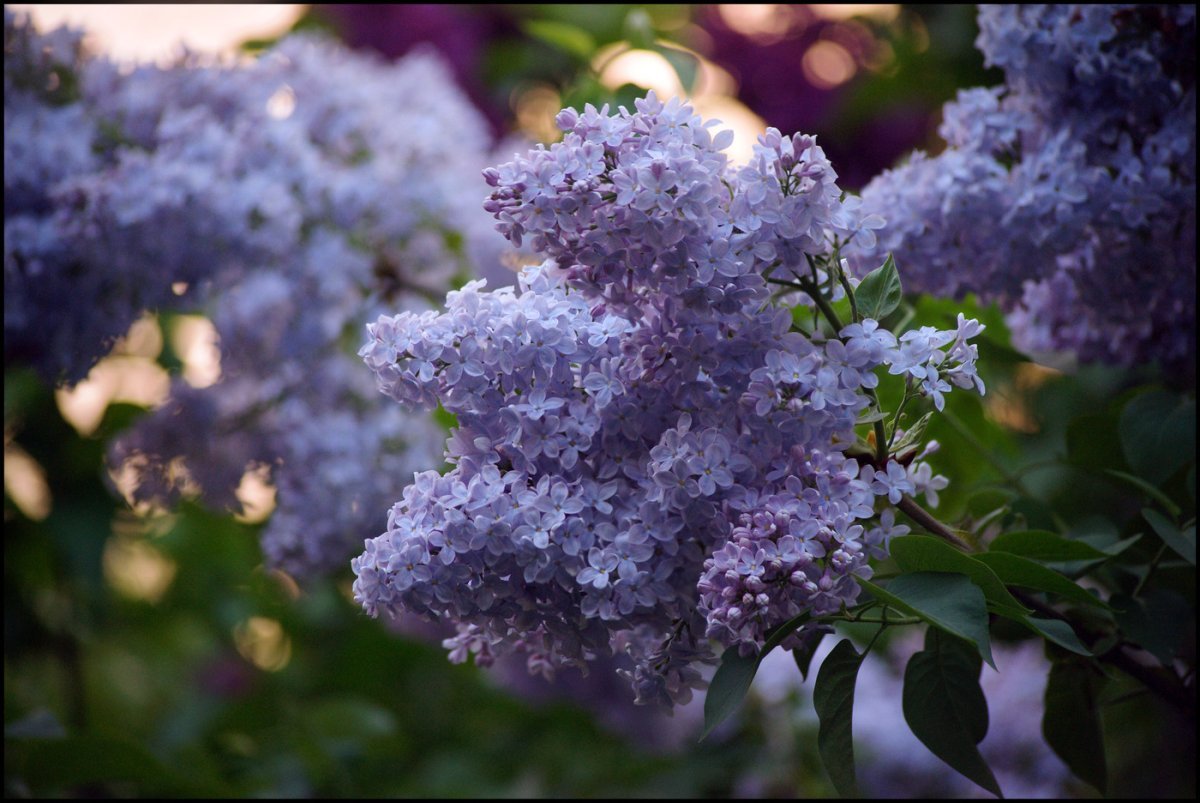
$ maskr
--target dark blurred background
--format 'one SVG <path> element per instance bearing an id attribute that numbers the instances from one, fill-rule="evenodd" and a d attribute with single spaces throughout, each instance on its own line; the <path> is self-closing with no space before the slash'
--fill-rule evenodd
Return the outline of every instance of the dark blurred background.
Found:
<path id="1" fill-rule="evenodd" d="M 789 678 L 770 696 L 753 697 L 740 715 L 699 745 L 699 701 L 670 717 L 631 705 L 629 689 L 609 671 L 564 678 L 554 687 L 512 665 L 491 672 L 448 664 L 436 627 L 392 626 L 366 618 L 351 600 L 349 567 L 333 580 L 305 585 L 263 566 L 257 538 L 270 498 L 254 521 L 191 507 L 138 515 L 110 493 L 102 467 L 105 442 L 153 403 L 154 395 L 133 393 L 127 383 L 161 383 L 161 373 L 197 364 L 186 343 L 161 335 L 200 324 L 169 315 L 156 323 L 157 345 L 111 358 L 74 391 L 54 391 L 18 365 L 5 370 L 5 796 L 721 796 L 828 796 L 833 791 L 817 759 L 808 687 Z M 562 105 L 630 101 L 648 89 L 690 93 L 700 114 L 721 118 L 737 132 L 742 156 L 764 125 L 818 135 L 847 189 L 856 189 L 915 147 L 936 150 L 940 106 L 960 88 L 999 82 L 973 47 L 975 10 L 964 6 L 603 5 L 301 6 L 270 30 L 214 38 L 213 51 L 233 45 L 254 53 L 290 29 L 322 29 L 393 59 L 417 47 L 436 47 L 489 120 L 498 141 L 553 139 L 553 116 Z M 1028 363 L 1009 349 L 998 312 L 969 308 L 991 327 L 983 369 L 990 395 L 954 394 L 949 406 L 958 424 L 937 424 L 944 451 L 931 462 L 956 481 L 943 495 L 942 514 L 981 520 L 1006 500 L 1035 527 L 1055 512 L 1074 517 L 1130 506 L 1101 486 L 1078 483 L 1044 464 L 1061 450 L 1073 421 L 1102 409 L 1122 387 L 1120 377 L 1099 369 L 1070 377 Z M 1112 714 L 1132 745 L 1114 772 L 1124 773 L 1114 789 L 1171 795 L 1177 779 L 1155 777 L 1147 751 L 1189 748 L 1158 741 L 1169 728 L 1152 702 Z M 946 792 L 946 769 L 878 791 L 901 796 Z M 912 310 L 912 321 L 946 325 L 960 306 L 929 302 Z M 163 17 L 134 39 L 164 52 L 174 40 L 153 41 Z M 1053 795 L 1086 792 L 1060 779 L 1041 791 Z M 130 7 L 108 12 L 111 29 L 124 30 L 113 15 L 147 13 Z M 1013 486 L 1012 476 L 1036 480 L 1034 493 Z"/>

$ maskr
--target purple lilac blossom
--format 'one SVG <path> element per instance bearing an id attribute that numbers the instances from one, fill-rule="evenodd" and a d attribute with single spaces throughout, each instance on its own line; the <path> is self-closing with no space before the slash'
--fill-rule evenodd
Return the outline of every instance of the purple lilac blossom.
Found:
<path id="1" fill-rule="evenodd" d="M 917 152 L 904 166 L 883 173 L 863 190 L 864 211 L 881 213 L 888 221 L 875 246 L 854 256 L 856 271 L 870 270 L 890 251 L 904 268 L 907 289 L 957 297 L 972 292 L 1005 308 L 1015 345 L 1031 353 L 1069 352 L 1081 360 L 1131 365 L 1156 359 L 1165 370 L 1195 374 L 1196 174 L 1195 5 L 1130 5 L 1009 5 L 980 7 L 978 44 L 988 64 L 1005 70 L 1004 86 L 965 90 L 945 108 L 941 134 L 950 147 L 936 157 Z"/>
<path id="2" fill-rule="evenodd" d="M 214 507 L 239 508 L 236 492 L 246 470 L 266 471 L 276 490 L 276 508 L 262 535 L 268 562 L 299 575 L 343 567 L 414 469 L 436 465 L 444 432 L 429 416 L 409 414 L 380 398 L 354 352 L 355 328 L 384 310 L 425 308 L 457 279 L 498 265 L 504 244 L 479 206 L 478 170 L 488 162 L 489 137 L 483 120 L 456 88 L 447 67 L 430 53 L 415 53 L 392 65 L 317 38 L 289 37 L 260 58 L 221 63 L 186 55 L 171 66 L 120 67 L 103 58 L 69 60 L 78 42 L 60 31 L 41 38 L 22 20 L 6 14 L 6 127 L 5 348 L 41 338 L 44 350 L 29 357 L 46 375 L 78 380 L 141 310 L 183 306 L 210 316 L 219 337 L 221 378 L 205 389 L 178 380 L 167 402 L 111 444 L 110 462 L 136 476 L 135 499 L 167 505 L 192 492 Z M 46 79 L 39 61 L 71 65 L 80 99 L 56 107 L 21 88 Z M 190 288 L 177 298 L 173 282 Z"/>
<path id="3" fill-rule="evenodd" d="M 123 249 L 106 252 L 97 247 L 109 234 L 78 211 L 86 204 L 80 184 L 115 169 L 115 159 L 103 118 L 96 114 L 89 80 L 103 65 L 85 53 L 82 31 L 62 27 L 44 35 L 36 32 L 27 16 L 4 10 L 4 346 L 6 366 L 29 365 L 51 382 L 77 383 L 146 308 L 171 306 L 183 302 L 171 290 L 172 281 L 194 285 L 208 275 L 207 254 L 177 254 L 165 264 L 127 259 Z M 142 215 L 151 199 L 143 194 L 142 205 L 131 203 L 118 212 L 126 221 Z M 177 182 L 157 188 L 158 193 L 188 194 L 187 176 L 179 176 Z"/>
<path id="4" fill-rule="evenodd" d="M 847 456 L 877 368 L 953 373 L 971 387 L 976 353 L 962 342 L 979 327 L 905 333 L 903 342 L 866 320 L 829 338 L 794 328 L 790 308 L 773 305 L 764 273 L 807 270 L 807 256 L 829 257 L 833 240 L 870 236 L 869 223 L 843 202 L 834 171 L 813 138 L 767 130 L 748 166 L 731 167 L 722 151 L 731 141 L 676 98 L 663 105 L 652 93 L 629 110 L 566 109 L 557 117 L 564 139 L 484 172 L 493 193 L 486 205 L 509 240 L 546 258 L 522 273 L 519 287 L 487 292 L 479 281 L 449 294 L 445 311 L 379 317 L 360 352 L 385 394 L 408 407 L 442 406 L 459 420 L 448 444 L 449 473 L 422 472 L 389 512 L 388 528 L 353 561 L 355 595 L 370 615 L 413 613 L 458 623 L 459 635 L 446 641 L 452 660 L 488 664 L 504 653 L 525 652 L 531 669 L 543 672 L 613 656 L 625 661 L 639 702 L 686 702 L 703 681 L 696 665 L 713 660 L 710 640 L 747 652 L 759 649 L 768 630 L 803 611 L 828 615 L 856 599 L 871 556 L 884 555 L 888 537 L 906 530 L 877 515 L 877 495 L 915 487 L 897 465 L 887 490 L 874 489 L 875 468 Z"/>

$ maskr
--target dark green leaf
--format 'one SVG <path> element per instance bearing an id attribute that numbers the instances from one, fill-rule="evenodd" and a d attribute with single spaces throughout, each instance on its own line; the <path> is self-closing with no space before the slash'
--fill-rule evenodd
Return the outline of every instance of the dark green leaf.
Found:
<path id="1" fill-rule="evenodd" d="M 1153 509 L 1147 508 L 1142 510 L 1143 516 L 1166 545 L 1195 567 L 1196 560 L 1195 528 L 1191 526 L 1188 530 L 1182 531 L 1171 521 Z"/>
<path id="2" fill-rule="evenodd" d="M 951 546 L 946 542 L 934 537 L 921 535 L 909 535 L 890 540 L 889 553 L 904 572 L 918 572 L 922 571 L 955 573 L 967 575 L 982 591 L 989 602 L 1018 616 L 1030 613 L 1011 594 L 993 570 L 983 563 Z"/>
<path id="3" fill-rule="evenodd" d="M 701 737 L 701 741 L 740 705 L 752 682 L 759 663 L 766 655 L 811 618 L 811 613 L 805 612 L 774 628 L 769 632 L 759 653 L 755 656 L 744 657 L 739 654 L 737 649 L 728 649 L 722 654 L 721 661 L 711 682 L 705 701 L 704 711 L 705 727 Z"/>
<path id="4" fill-rule="evenodd" d="M 759 653 L 759 661 L 792 633 L 808 621 L 811 617 L 811 612 L 805 612 L 770 630 Z"/>
<path id="5" fill-rule="evenodd" d="M 1074 602 L 1108 608 L 1108 604 L 1059 573 L 1021 556 L 1004 552 L 986 552 L 973 557 L 989 566 L 1005 584 L 1056 594 Z"/>
<path id="6" fill-rule="evenodd" d="M 1068 623 L 1057 619 L 1049 619 L 1029 616 L 1017 620 L 1039 635 L 1073 653 L 1087 657 L 1091 657 L 1093 653 L 1084 646 Z"/>
<path id="7" fill-rule="evenodd" d="M 1105 474 L 1113 477 L 1133 487 L 1160 504 L 1173 516 L 1180 516 L 1181 510 L 1164 492 L 1140 478 L 1124 472 L 1112 470 L 1105 470 Z"/>
<path id="8" fill-rule="evenodd" d="M 1105 677 L 1087 662 L 1074 659 L 1064 659 L 1054 663 L 1051 668 L 1045 694 L 1045 706 L 1042 729 L 1046 742 L 1067 765 L 1075 775 L 1093 786 L 1103 794 L 1107 792 L 1107 772 L 1103 738 L 1097 700 Z"/>
<path id="9" fill-rule="evenodd" d="M 1138 476 L 1146 479 L 1152 484 L 1160 484 L 1173 475 L 1175 471 L 1195 459 L 1195 401 L 1166 391 L 1159 390 L 1141 394 L 1127 404 L 1121 414 L 1119 428 L 1123 452 L 1130 466 Z"/>
<path id="10" fill-rule="evenodd" d="M 827 631 L 820 629 L 812 629 L 801 637 L 801 644 L 792 650 L 794 660 L 804 680 L 806 680 L 810 665 L 815 653 Z"/>
<path id="11" fill-rule="evenodd" d="M 839 794 L 843 797 L 857 797 L 852 736 L 852 718 L 854 694 L 857 676 L 864 656 L 859 654 L 849 639 L 840 641 L 823 662 L 818 672 L 813 691 L 814 708 L 819 719 L 818 748 L 824 766 Z"/>
<path id="12" fill-rule="evenodd" d="M 1090 470 L 1110 468 L 1119 470 L 1126 467 L 1121 455 L 1116 414 L 1109 412 L 1091 412 L 1079 416 L 1071 420 L 1067 428 L 1066 437 L 1068 458 L 1071 463 Z"/>
<path id="13" fill-rule="evenodd" d="M 1165 665 L 1171 663 L 1187 632 L 1195 628 L 1187 625 L 1194 620 L 1194 610 L 1182 596 L 1164 589 L 1155 589 L 1144 593 L 1137 599 L 1124 595 L 1113 595 L 1110 602 L 1117 611 L 1115 615 L 1118 625 L 1128 640 L 1143 648 Z"/>
<path id="14" fill-rule="evenodd" d="M 1002 798 L 1002 793 L 993 774 L 976 747 L 986 734 L 988 726 L 987 703 L 979 684 L 980 660 L 975 650 L 961 640 L 946 636 L 931 628 L 926 635 L 925 649 L 912 656 L 905 670 L 902 699 L 904 716 L 914 734 L 936 755 L 954 769 L 989 792 Z"/>
<path id="15" fill-rule="evenodd" d="M 102 781 L 127 781 L 135 783 L 140 793 L 190 796 L 220 794 L 220 790 L 200 789 L 186 777 L 172 773 L 156 757 L 141 746 L 127 740 L 90 735 L 82 735 L 33 744 L 24 769 L 24 778 L 43 795 L 50 789 L 63 789 Z"/>
<path id="16" fill-rule="evenodd" d="M 867 274 L 855 290 L 855 300 L 861 317 L 881 320 L 897 308 L 903 299 L 902 287 L 893 256 L 889 254 L 883 265 Z"/>
<path id="17" fill-rule="evenodd" d="M 736 648 L 728 648 L 723 654 L 717 670 L 712 679 L 704 704 L 704 730 L 700 739 L 705 738 L 711 731 L 738 708 L 750 687 L 757 669 L 758 656 L 741 656 Z"/>
<path id="18" fill-rule="evenodd" d="M 1082 542 L 1068 539 L 1048 531 L 1033 530 L 1005 533 L 993 540 L 988 551 L 1014 554 L 1034 560 L 1043 561 L 1099 560 L 1105 559 L 1110 556 L 1096 548 Z"/>
<path id="19" fill-rule="evenodd" d="M 991 666 L 995 667 L 990 648 L 986 602 L 982 591 L 966 575 L 928 572 L 919 572 L 898 576 L 884 588 L 861 579 L 859 583 L 877 598 L 975 645 L 982 656 Z"/>

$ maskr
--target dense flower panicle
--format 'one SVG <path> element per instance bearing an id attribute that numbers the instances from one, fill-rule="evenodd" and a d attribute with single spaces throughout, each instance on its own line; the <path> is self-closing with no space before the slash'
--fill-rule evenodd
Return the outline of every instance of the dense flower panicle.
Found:
<path id="1" fill-rule="evenodd" d="M 880 175 L 863 191 L 864 211 L 881 213 L 889 221 L 875 248 L 859 252 L 855 267 L 869 271 L 884 252 L 895 252 L 909 289 L 957 297 L 971 291 L 1006 308 L 1016 344 L 1032 352 L 1069 351 L 1082 359 L 1130 364 L 1157 359 L 1168 370 L 1195 371 L 1196 202 L 1195 7 L 1187 5 L 1001 5 L 980 7 L 978 44 L 988 63 L 1005 70 L 1005 84 L 998 88 L 965 90 L 945 108 L 941 133 L 950 147 L 935 158 L 916 153 L 906 165 Z"/>
<path id="2" fill-rule="evenodd" d="M 218 331 L 221 381 L 199 390 L 180 380 L 167 403 L 112 444 L 111 463 L 136 473 L 138 499 L 170 504 L 182 493 L 200 492 L 208 504 L 238 508 L 236 492 L 247 469 L 266 470 L 276 488 L 278 506 L 262 537 L 268 560 L 293 572 L 327 571 L 344 564 L 414 470 L 437 464 L 443 432 L 427 416 L 413 417 L 379 397 L 353 352 L 360 320 L 387 309 L 424 307 L 458 278 L 496 266 L 504 243 L 479 205 L 478 171 L 489 160 L 487 128 L 436 57 L 421 52 L 390 65 L 315 38 L 289 37 L 260 58 L 220 64 L 187 54 L 171 65 L 122 68 L 101 57 L 85 58 L 67 34 L 34 35 L 27 21 L 6 13 L 5 176 L 5 359 L 33 363 L 46 377 L 77 381 L 144 309 L 183 308 L 207 313 Z M 49 70 L 74 93 L 59 98 Z"/>
<path id="3" fill-rule="evenodd" d="M 807 256 L 828 256 L 831 237 L 869 239 L 876 222 L 841 200 L 834 172 L 813 138 L 767 130 L 748 166 L 730 167 L 721 151 L 730 141 L 675 98 L 664 105 L 652 94 L 629 110 L 567 109 L 557 117 L 565 138 L 484 173 L 493 193 L 487 204 L 506 237 L 547 257 L 522 273 L 519 287 L 487 292 L 479 281 L 448 295 L 445 311 L 379 317 L 360 352 L 385 394 L 411 408 L 441 406 L 458 417 L 446 450 L 451 471 L 420 473 L 391 510 L 388 527 L 354 562 L 356 596 L 371 615 L 409 611 L 459 623 L 459 636 L 447 642 L 453 659 L 488 663 L 504 652 L 523 651 L 538 672 L 624 653 L 639 702 L 685 701 L 701 680 L 696 665 L 712 658 L 709 640 L 747 651 L 760 647 L 768 630 L 802 611 L 830 613 L 855 600 L 870 556 L 882 554 L 889 537 L 907 531 L 887 512 L 877 517 L 876 500 L 917 490 L 908 475 L 922 464 L 874 466 L 847 456 L 877 368 L 886 367 L 931 396 L 974 383 L 973 320 L 949 332 L 918 330 L 898 338 L 866 319 L 829 338 L 795 329 L 790 309 L 773 306 L 765 276 L 809 269 Z"/>

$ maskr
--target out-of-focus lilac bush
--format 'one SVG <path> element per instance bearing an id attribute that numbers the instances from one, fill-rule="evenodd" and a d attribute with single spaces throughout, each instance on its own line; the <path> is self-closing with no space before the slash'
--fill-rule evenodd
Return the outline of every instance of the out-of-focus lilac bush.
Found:
<path id="1" fill-rule="evenodd" d="M 1186 5 L 981 6 L 978 45 L 989 63 L 1005 70 L 1003 86 L 965 90 L 945 110 L 941 133 L 950 147 L 937 157 L 916 153 L 907 164 L 878 177 L 863 192 L 865 209 L 885 215 L 889 224 L 859 264 L 869 270 L 880 254 L 892 251 L 905 266 L 909 289 L 957 297 L 969 292 L 1001 303 L 1008 313 L 1015 344 L 1030 352 L 1070 351 L 1081 360 L 1130 365 L 1156 360 L 1167 372 L 1195 375 L 1196 185 L 1195 7 Z"/>
<path id="2" fill-rule="evenodd" d="M 186 305 L 209 314 L 216 328 L 221 356 L 221 381 L 201 389 L 179 379 L 167 403 L 112 445 L 113 466 L 136 474 L 135 500 L 171 504 L 183 493 L 201 493 L 212 506 L 238 509 L 237 490 L 246 470 L 263 469 L 276 487 L 278 506 L 263 536 L 269 561 L 298 573 L 334 570 L 343 563 L 411 471 L 436 464 L 442 428 L 426 417 L 407 415 L 379 398 L 354 355 L 353 333 L 363 317 L 400 306 L 423 306 L 453 283 L 490 269 L 497 276 L 502 242 L 479 207 L 482 191 L 477 177 L 491 142 L 485 123 L 457 89 L 441 59 L 419 52 L 392 66 L 317 39 L 297 35 L 248 63 L 216 63 L 193 56 L 171 66 L 123 69 L 103 58 L 83 58 L 71 34 L 35 35 L 24 20 L 8 15 L 5 30 L 13 52 L 5 66 L 14 89 L 6 99 L 6 264 L 6 349 L 38 346 L 43 372 L 78 379 L 142 310 Z M 43 87 L 60 72 L 77 90 L 66 102 L 22 88 Z M 98 286 L 91 295 L 77 284 L 80 276 Z"/>

